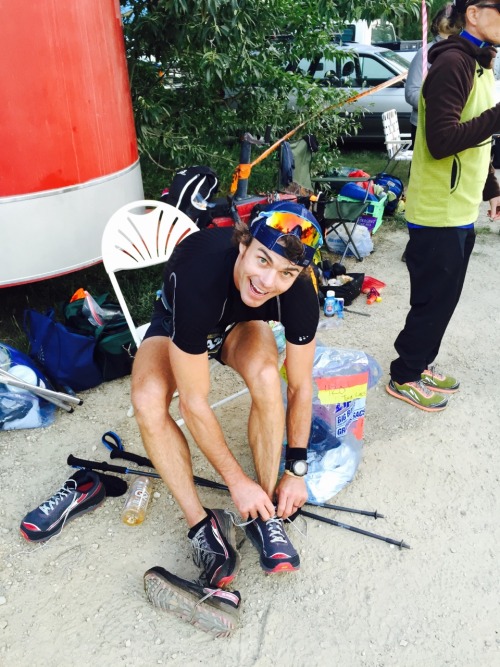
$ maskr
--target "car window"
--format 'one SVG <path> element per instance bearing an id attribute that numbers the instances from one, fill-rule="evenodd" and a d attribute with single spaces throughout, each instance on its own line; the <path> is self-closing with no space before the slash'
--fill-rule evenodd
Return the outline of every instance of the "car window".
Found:
<path id="1" fill-rule="evenodd" d="M 400 53 L 387 49 L 377 54 L 382 59 L 388 61 L 392 67 L 393 67 L 400 73 L 407 71 L 409 66 L 409 63 Z"/>
<path id="2" fill-rule="evenodd" d="M 365 56 L 360 56 L 359 60 L 360 64 L 360 73 L 363 86 L 372 87 L 380 84 L 395 76 L 394 72 L 392 71 L 380 61 L 367 55 Z"/>

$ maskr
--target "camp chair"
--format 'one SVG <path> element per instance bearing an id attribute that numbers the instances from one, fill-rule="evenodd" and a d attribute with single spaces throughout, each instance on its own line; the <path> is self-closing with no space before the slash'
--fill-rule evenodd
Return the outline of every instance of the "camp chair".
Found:
<path id="1" fill-rule="evenodd" d="M 413 152 L 411 148 L 411 135 L 408 133 L 400 133 L 398 117 L 395 109 L 390 109 L 382 114 L 382 120 L 384 132 L 384 136 L 388 157 L 388 161 L 382 172 L 389 172 L 389 166 L 394 162 L 400 162 L 405 161 L 411 163 Z"/>
<path id="2" fill-rule="evenodd" d="M 136 326 L 116 276 L 118 272 L 125 270 L 135 270 L 161 264 L 167 261 L 177 244 L 189 235 L 200 230 L 195 223 L 181 211 L 168 204 L 152 200 L 139 200 L 127 204 L 119 209 L 111 216 L 104 229 L 101 245 L 103 262 L 121 308 L 136 344 L 138 348 L 150 323 Z M 247 392 L 246 389 L 229 396 L 211 406 L 213 408 L 223 404 Z M 129 409 L 129 415 L 134 414 Z M 179 425 L 184 421 L 178 420 Z"/>
<path id="3" fill-rule="evenodd" d="M 287 184 L 283 181 L 284 170 L 283 161 L 286 156 L 282 148 L 280 155 L 280 187 L 286 192 L 292 192 L 298 196 L 298 201 L 309 207 L 320 223 L 325 237 L 331 233 L 335 234 L 344 244 L 341 260 L 343 262 L 349 248 L 358 261 L 363 260 L 356 246 L 353 236 L 360 218 L 365 212 L 370 204 L 368 197 L 369 191 L 367 187 L 362 201 L 346 201 L 338 198 L 341 188 L 347 183 L 359 183 L 371 181 L 373 177 L 352 177 L 341 175 L 311 177 L 311 166 L 313 153 L 311 149 L 312 144 L 310 135 L 288 145 L 293 159 L 293 173 L 291 182 Z M 290 162 L 290 155 L 286 158 Z"/>

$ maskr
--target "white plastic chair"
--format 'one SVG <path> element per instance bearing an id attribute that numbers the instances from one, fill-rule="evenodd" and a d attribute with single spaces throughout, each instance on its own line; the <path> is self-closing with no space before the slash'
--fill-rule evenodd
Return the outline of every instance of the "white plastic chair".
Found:
<path id="1" fill-rule="evenodd" d="M 383 170 L 385 172 L 393 162 L 406 162 L 411 163 L 413 152 L 410 148 L 411 144 L 411 135 L 408 133 L 400 133 L 399 124 L 396 109 L 390 109 L 382 114 L 382 120 L 384 132 L 385 144 L 387 149 L 388 161 Z"/>
<path id="2" fill-rule="evenodd" d="M 165 203 L 152 200 L 138 200 L 125 205 L 115 212 L 109 220 L 104 230 L 101 244 L 103 263 L 136 344 L 138 348 L 150 323 L 137 327 L 134 322 L 115 274 L 120 271 L 140 269 L 166 262 L 177 244 L 187 236 L 199 230 L 194 222 L 179 210 Z"/>
<path id="3" fill-rule="evenodd" d="M 200 230 L 195 223 L 181 211 L 165 203 L 152 200 L 139 200 L 127 204 L 116 211 L 109 220 L 104 229 L 101 244 L 103 263 L 111 282 L 119 303 L 137 347 L 140 345 L 149 323 L 136 326 L 115 274 L 123 270 L 135 270 L 167 262 L 176 245 L 189 235 Z M 247 392 L 248 388 L 220 400 L 210 407 L 215 408 Z M 178 425 L 184 424 L 183 420 L 177 420 Z M 129 417 L 134 411 L 129 410 Z"/>

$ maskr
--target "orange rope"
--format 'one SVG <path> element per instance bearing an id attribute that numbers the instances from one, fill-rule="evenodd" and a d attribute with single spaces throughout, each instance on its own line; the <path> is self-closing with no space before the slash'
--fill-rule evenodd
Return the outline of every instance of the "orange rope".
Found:
<path id="1" fill-rule="evenodd" d="M 322 114 L 335 108 L 343 106 L 354 102 L 366 96 L 402 81 L 407 77 L 407 73 L 402 73 L 374 87 L 361 92 L 350 98 L 342 102 L 333 104 L 317 112 L 290 131 L 263 152 L 250 164 L 240 164 L 234 172 L 230 192 L 233 195 L 236 191 L 239 178 L 249 178 L 252 168 L 262 161 L 278 148 L 281 144 L 292 136 L 309 122 Z"/>

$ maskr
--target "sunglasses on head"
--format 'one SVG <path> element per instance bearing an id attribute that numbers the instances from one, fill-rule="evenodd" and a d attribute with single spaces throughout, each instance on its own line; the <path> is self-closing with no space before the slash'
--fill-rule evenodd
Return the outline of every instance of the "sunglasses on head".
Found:
<path id="1" fill-rule="evenodd" d="M 266 217 L 266 225 L 284 235 L 295 235 L 305 245 L 315 249 L 320 248 L 323 242 L 320 228 L 312 223 L 312 222 L 293 213 L 278 211 L 262 212 L 259 217 Z"/>

